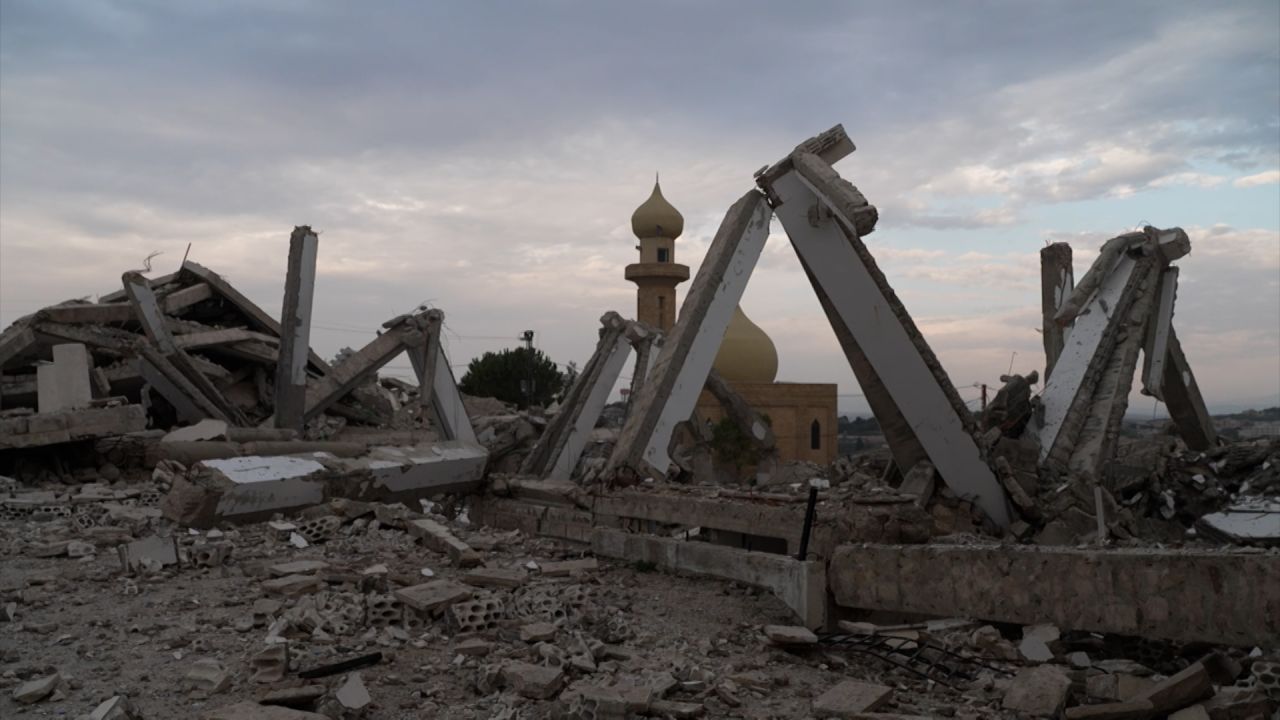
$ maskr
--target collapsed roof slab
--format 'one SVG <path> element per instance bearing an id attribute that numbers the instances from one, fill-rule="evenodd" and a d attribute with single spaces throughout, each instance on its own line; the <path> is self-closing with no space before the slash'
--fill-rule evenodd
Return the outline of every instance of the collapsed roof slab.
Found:
<path id="1" fill-rule="evenodd" d="M 667 336 L 644 385 L 625 423 L 606 472 L 610 475 L 623 472 L 660 479 L 665 477 L 672 465 L 669 449 L 676 426 L 691 417 L 733 312 L 741 298 L 768 236 L 771 212 L 763 194 L 753 189 L 732 205 L 726 214 L 682 305 L 678 321 Z"/>
<path id="2" fill-rule="evenodd" d="M 1204 451 L 1218 443 L 1215 427 L 1196 382 L 1194 374 L 1185 356 L 1175 331 L 1170 327 L 1167 359 L 1164 366 L 1164 379 L 1162 385 L 1165 404 L 1182 438 L 1191 449 Z"/>
<path id="3" fill-rule="evenodd" d="M 324 452 L 293 455 L 260 455 L 204 460 L 194 463 L 187 477 L 176 478 L 171 489 L 162 500 L 161 509 L 170 520 L 191 527 L 210 527 L 222 521 L 253 522 L 269 518 L 274 513 L 298 510 L 336 498 L 387 501 L 429 497 L 436 494 L 473 491 L 481 486 L 488 453 L 483 447 L 472 443 L 451 441 L 410 448 L 379 447 L 362 457 L 342 458 Z"/>
<path id="4" fill-rule="evenodd" d="M 774 178 L 768 186 L 778 215 L 820 298 L 854 372 L 874 372 L 868 395 L 879 393 L 872 409 L 892 407 L 891 419 L 902 419 L 895 437 L 890 429 L 886 439 L 901 446 L 894 459 L 905 467 L 904 458 L 924 453 L 956 495 L 972 499 L 998 525 L 1010 523 L 1009 504 L 998 481 L 983 459 L 972 433 L 976 425 L 927 344 L 860 240 L 859 216 L 867 201 L 820 157 L 798 152 L 793 158 L 793 169 Z"/>

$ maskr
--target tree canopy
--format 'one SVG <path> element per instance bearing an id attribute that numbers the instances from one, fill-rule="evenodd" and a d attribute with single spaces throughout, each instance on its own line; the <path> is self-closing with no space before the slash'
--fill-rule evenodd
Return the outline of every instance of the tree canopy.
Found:
<path id="1" fill-rule="evenodd" d="M 545 406 L 558 397 L 572 379 L 558 370 L 557 365 L 539 350 L 520 347 L 494 352 L 487 352 L 471 361 L 459 384 L 461 391 L 467 394 L 480 397 L 492 397 L 524 408 L 531 405 Z M 527 391 L 528 383 L 532 379 L 532 394 Z"/>

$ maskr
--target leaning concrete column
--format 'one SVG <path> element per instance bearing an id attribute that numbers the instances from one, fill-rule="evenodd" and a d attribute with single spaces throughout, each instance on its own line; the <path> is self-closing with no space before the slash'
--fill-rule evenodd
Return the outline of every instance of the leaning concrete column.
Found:
<path id="1" fill-rule="evenodd" d="M 1064 304 L 1074 288 L 1074 280 L 1072 262 L 1072 250 L 1069 244 L 1058 242 L 1041 249 L 1042 331 L 1046 360 L 1044 377 L 1047 381 L 1062 350 L 1064 342 L 1064 328 L 1055 321 L 1055 317 L 1060 307 Z"/>
<path id="2" fill-rule="evenodd" d="M 752 188 L 729 209 L 682 305 L 677 323 L 666 338 L 622 431 L 606 472 L 608 476 L 620 472 L 663 479 L 672 463 L 669 453 L 672 436 L 677 425 L 688 420 L 693 412 L 735 307 L 740 300 L 768 236 L 771 211 L 763 194 Z"/>
<path id="3" fill-rule="evenodd" d="M 310 349 L 309 338 L 315 281 L 318 246 L 318 237 L 309 226 L 296 226 L 291 236 L 281 322 L 280 343 L 275 380 L 275 427 L 303 431 L 306 396 L 306 369 Z"/>

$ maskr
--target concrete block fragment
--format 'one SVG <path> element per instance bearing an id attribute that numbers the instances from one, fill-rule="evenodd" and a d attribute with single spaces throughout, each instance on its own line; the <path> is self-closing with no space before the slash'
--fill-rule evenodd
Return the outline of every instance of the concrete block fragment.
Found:
<path id="1" fill-rule="evenodd" d="M 855 718 L 866 712 L 874 710 L 884 704 L 892 693 L 892 688 L 853 680 L 849 680 L 840 683 L 827 691 L 813 701 L 813 713 L 820 717 Z"/>
<path id="2" fill-rule="evenodd" d="M 126 695 L 117 695 L 99 704 L 89 715 L 89 720 L 141 720 L 141 716 Z"/>
<path id="3" fill-rule="evenodd" d="M 815 645 L 818 641 L 817 635 L 807 628 L 800 626 L 767 625 L 763 628 L 763 632 L 771 643 L 784 646 L 793 645 Z"/>
<path id="4" fill-rule="evenodd" d="M 251 680 L 257 683 L 268 683 L 282 681 L 289 672 L 289 648 L 288 643 L 280 643 L 268 647 L 254 655 L 250 660 L 250 666 L 253 672 Z"/>
<path id="5" fill-rule="evenodd" d="M 1154 686 L 1155 682 L 1148 678 L 1136 676 L 1128 673 L 1108 673 L 1088 677 L 1086 681 L 1086 692 L 1089 697 L 1097 699 L 1120 701 L 1124 701 L 1134 697 Z"/>
<path id="6" fill-rule="evenodd" d="M 21 704 L 34 704 L 50 696 L 58 686 L 61 680 L 61 675 L 56 672 L 50 675 L 25 682 L 17 686 L 13 691 L 12 696 L 15 701 Z"/>
<path id="7" fill-rule="evenodd" d="M 447 607 L 453 603 L 469 599 L 472 595 L 472 590 L 458 583 L 448 580 L 434 580 L 428 582 L 394 591 L 393 595 L 407 606 L 419 612 L 429 612 Z"/>
<path id="8" fill-rule="evenodd" d="M 1204 705 L 1200 704 L 1196 704 L 1182 709 L 1170 714 L 1168 720 L 1212 720 Z"/>
<path id="9" fill-rule="evenodd" d="M 122 567 L 128 575 L 140 572 L 155 572 L 166 566 L 175 565 L 179 563 L 176 541 L 173 537 L 166 538 L 157 536 L 151 536 L 118 546 L 118 552 Z"/>
<path id="10" fill-rule="evenodd" d="M 206 695 L 213 695 L 230 687 L 231 679 L 226 669 L 216 659 L 204 658 L 193 662 L 184 677 L 184 682 L 195 690 Z"/>
<path id="11" fill-rule="evenodd" d="M 360 673 L 356 672 L 349 675 L 344 683 L 335 692 L 335 698 L 345 710 L 359 712 L 371 703 L 371 697 L 363 682 Z"/>
<path id="12" fill-rule="evenodd" d="M 323 560 L 303 559 L 269 566 L 268 571 L 276 578 L 292 575 L 310 575 L 326 569 L 331 566 Z"/>
<path id="13" fill-rule="evenodd" d="M 1071 677 L 1062 668 L 1051 665 L 1042 665 L 1037 667 L 1020 670 L 1012 681 L 1002 703 L 1004 708 L 1035 717 L 1055 717 L 1060 713 L 1065 703 L 1071 684 Z"/>
<path id="14" fill-rule="evenodd" d="M 265 593 L 287 597 L 297 597 L 318 591 L 322 585 L 321 580 L 313 575 L 288 575 L 283 577 L 277 578 L 263 582 L 261 586 Z"/>
<path id="15" fill-rule="evenodd" d="M 556 577 L 571 575 L 598 570 L 599 562 L 594 558 L 581 558 L 583 559 L 553 562 L 545 562 L 540 564 L 540 571 L 543 576 Z"/>
<path id="16" fill-rule="evenodd" d="M 1131 701 L 1074 707 L 1066 709 L 1064 717 L 1068 720 L 1141 720 L 1152 717 L 1155 713 L 1154 707 L 1149 700 L 1132 700 Z"/>
<path id="17" fill-rule="evenodd" d="M 548 641 L 553 641 L 557 631 L 555 624 L 544 622 L 536 622 L 522 626 L 519 630 L 519 635 L 521 640 L 528 643 Z"/>
<path id="18" fill-rule="evenodd" d="M 522 568 L 494 568 L 480 567 L 472 570 L 462 577 L 462 581 L 468 584 L 483 587 L 502 588 L 511 589 L 519 587 L 527 581 L 528 573 Z"/>
<path id="19" fill-rule="evenodd" d="M 702 717 L 706 712 L 706 707 L 701 703 L 684 702 L 665 700 L 655 700 L 650 706 L 650 710 L 659 717 L 671 717 L 680 720 L 692 719 Z"/>
<path id="20" fill-rule="evenodd" d="M 1202 703 L 1212 720 L 1241 720 L 1248 718 L 1267 717 L 1268 713 L 1274 712 L 1280 704 L 1255 688 L 1223 687 L 1213 696 Z"/>
<path id="21" fill-rule="evenodd" d="M 454 650 L 457 654 L 467 656 L 483 656 L 489 654 L 492 649 L 492 643 L 480 638 L 468 638 L 460 642 L 455 646 Z"/>
<path id="22" fill-rule="evenodd" d="M 1138 695 L 1135 699 L 1150 701 L 1158 712 L 1171 712 L 1213 695 L 1212 679 L 1203 663 L 1197 662 L 1177 673 L 1157 683 L 1152 687 Z"/>
<path id="23" fill-rule="evenodd" d="M 548 700 L 556 696 L 564 683 L 564 674 L 559 669 L 534 665 L 522 662 L 512 662 L 502 666 L 501 673 L 503 681 L 523 697 L 540 700 Z"/>

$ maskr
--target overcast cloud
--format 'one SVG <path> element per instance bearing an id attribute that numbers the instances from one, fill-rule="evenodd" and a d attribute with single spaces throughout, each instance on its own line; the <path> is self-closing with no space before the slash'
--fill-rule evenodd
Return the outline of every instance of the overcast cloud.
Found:
<path id="1" fill-rule="evenodd" d="M 67 2 L 0 0 L 0 325 L 56 301 L 115 290 L 121 273 L 158 250 L 157 273 L 176 267 L 190 242 L 192 258 L 221 272 L 269 311 L 278 312 L 290 228 L 305 223 L 323 231 L 313 341 L 322 355 L 367 341 L 381 321 L 428 300 L 446 311 L 453 363 L 512 344 L 525 328 L 556 361 L 586 361 L 604 310 L 634 314 L 634 288 L 621 275 L 636 256 L 628 219 L 660 170 L 665 194 L 687 217 L 676 259 L 696 267 L 727 207 L 750 185 L 752 172 L 818 131 L 842 122 L 860 149 L 837 166 L 882 212 L 869 245 L 957 385 L 992 382 L 1004 371 L 1041 368 L 1037 249 L 1052 239 L 1074 243 L 1078 278 L 1104 239 L 1145 223 L 1187 228 L 1194 250 L 1183 260 L 1176 323 L 1207 399 L 1217 407 L 1280 402 L 1280 5 L 1275 2 L 812 2 L 267 3 Z M 777 223 L 742 306 L 778 343 L 781 380 L 840 382 L 843 409 L 862 410 L 858 387 Z"/>

